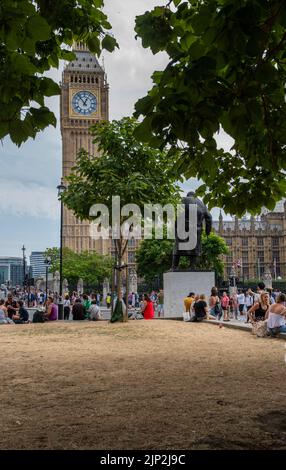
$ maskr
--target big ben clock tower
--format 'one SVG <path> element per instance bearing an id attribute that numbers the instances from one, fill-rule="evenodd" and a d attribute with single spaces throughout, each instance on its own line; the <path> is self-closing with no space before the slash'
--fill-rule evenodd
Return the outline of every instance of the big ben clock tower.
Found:
<path id="1" fill-rule="evenodd" d="M 61 118 L 62 150 L 63 178 L 70 174 L 71 169 L 74 165 L 78 151 L 83 148 L 91 154 L 97 153 L 96 147 L 92 142 L 93 138 L 89 134 L 89 130 L 90 126 L 101 120 L 108 121 L 108 99 L 109 95 L 108 86 L 105 73 L 95 56 L 89 52 L 85 45 L 81 44 L 75 44 L 73 50 L 76 55 L 76 59 L 68 64 L 65 68 L 62 76 L 61 95 Z M 63 246 L 71 249 L 76 252 L 87 250 L 96 250 L 103 254 L 108 253 L 108 244 L 100 240 L 92 240 L 89 235 L 89 225 L 88 221 L 84 222 L 80 221 L 64 206 L 63 229 Z"/>

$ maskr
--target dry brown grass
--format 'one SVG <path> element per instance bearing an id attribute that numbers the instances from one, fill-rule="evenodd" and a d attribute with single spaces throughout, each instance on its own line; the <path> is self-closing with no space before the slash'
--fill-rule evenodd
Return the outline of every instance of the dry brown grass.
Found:
<path id="1" fill-rule="evenodd" d="M 0 325 L 1 367 L 1 408 L 0 421 L 1 433 L 0 448 L 35 449 L 264 449 L 286 449 L 286 415 L 284 341 L 255 338 L 248 333 L 207 324 L 192 324 L 174 321 L 131 321 L 127 324 L 118 324 L 78 322 L 22 325 Z"/>

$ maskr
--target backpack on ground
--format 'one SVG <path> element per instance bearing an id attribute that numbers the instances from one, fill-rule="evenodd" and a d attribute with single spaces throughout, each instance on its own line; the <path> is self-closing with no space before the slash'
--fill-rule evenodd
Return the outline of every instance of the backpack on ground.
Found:
<path id="1" fill-rule="evenodd" d="M 33 315 L 33 323 L 41 323 L 45 322 L 44 313 L 44 312 L 37 310 L 39 311 L 36 311 Z"/>

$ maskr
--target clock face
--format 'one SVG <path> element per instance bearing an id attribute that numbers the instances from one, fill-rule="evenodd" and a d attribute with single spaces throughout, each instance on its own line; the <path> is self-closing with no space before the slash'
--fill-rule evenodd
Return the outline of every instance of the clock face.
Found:
<path id="1" fill-rule="evenodd" d="M 97 100 L 95 96 L 91 92 L 87 91 L 78 91 L 73 97 L 72 101 L 72 105 L 74 112 L 78 113 L 85 116 L 89 115 L 97 111 Z"/>

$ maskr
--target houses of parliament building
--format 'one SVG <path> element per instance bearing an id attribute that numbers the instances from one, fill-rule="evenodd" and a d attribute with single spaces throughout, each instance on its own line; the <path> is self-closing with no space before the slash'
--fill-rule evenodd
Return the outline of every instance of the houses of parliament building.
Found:
<path id="1" fill-rule="evenodd" d="M 97 150 L 89 133 L 89 127 L 99 121 L 109 120 L 109 89 L 105 72 L 94 55 L 89 52 L 83 44 L 75 44 L 73 49 L 76 55 L 75 60 L 67 64 L 63 72 L 61 88 L 61 122 L 63 177 L 68 176 L 75 163 L 76 156 L 79 150 L 83 148 L 92 154 L 96 154 Z M 286 277 L 286 204 L 280 203 L 273 212 L 264 213 L 259 219 L 255 218 L 227 221 L 220 214 L 219 221 L 213 223 L 215 231 L 224 238 L 230 249 L 230 253 L 225 259 L 225 279 L 228 279 L 234 262 L 240 259 L 241 271 L 237 273 L 245 279 L 261 278 L 266 267 L 270 268 L 274 277 Z M 89 235 L 89 223 L 78 220 L 71 211 L 64 207 L 63 228 L 63 246 L 68 247 L 76 252 L 86 250 L 90 251 L 95 250 L 102 254 L 114 254 L 114 247 L 111 240 L 92 240 Z M 130 240 L 126 257 L 130 269 L 135 269 L 135 255 L 138 241 Z"/>
<path id="2" fill-rule="evenodd" d="M 238 261 L 240 266 L 237 270 L 238 277 L 246 279 L 260 279 L 263 275 L 266 268 L 270 269 L 273 278 L 286 278 L 286 202 L 281 202 L 276 205 L 275 210 L 271 212 L 265 211 L 258 217 L 251 217 L 248 219 L 242 219 L 234 218 L 232 221 L 224 220 L 220 212 L 219 221 L 212 223 L 217 234 L 224 238 L 230 250 L 230 254 L 224 257 L 225 270 L 224 279 L 229 279 L 233 265 Z"/>

